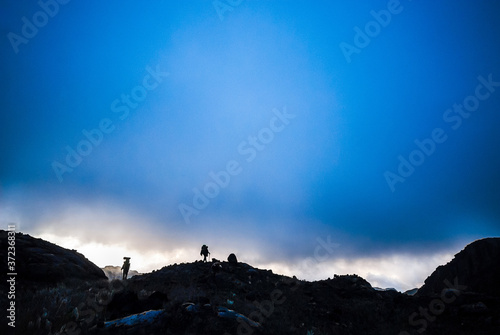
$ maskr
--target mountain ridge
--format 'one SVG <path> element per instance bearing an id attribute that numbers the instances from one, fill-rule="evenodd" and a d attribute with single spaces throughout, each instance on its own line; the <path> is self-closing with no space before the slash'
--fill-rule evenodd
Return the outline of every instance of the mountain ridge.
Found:
<path id="1" fill-rule="evenodd" d="M 440 265 L 424 282 L 423 286 L 418 290 L 417 294 L 422 295 L 438 294 L 448 286 L 446 282 L 455 280 L 463 286 L 466 286 L 465 291 L 486 294 L 500 297 L 500 238 L 491 237 L 477 240 L 467 245 L 464 249 L 457 253 L 451 261 L 444 265 Z"/>

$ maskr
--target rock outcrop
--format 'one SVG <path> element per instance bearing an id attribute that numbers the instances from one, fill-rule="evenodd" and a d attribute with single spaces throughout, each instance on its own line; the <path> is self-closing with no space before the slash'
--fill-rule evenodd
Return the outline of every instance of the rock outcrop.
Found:
<path id="1" fill-rule="evenodd" d="M 236 264 L 238 263 L 236 255 L 233 253 L 231 253 L 228 257 L 227 259 L 229 263 Z"/>
<path id="2" fill-rule="evenodd" d="M 474 242 L 468 245 L 461 251 L 455 255 L 454 259 L 445 265 L 440 266 L 425 280 L 424 284 L 418 291 L 417 295 L 421 296 L 423 295 L 440 294 L 443 289 L 459 285 L 461 290 L 465 292 L 471 292 L 500 297 L 500 238 L 485 238 Z"/>
<path id="3" fill-rule="evenodd" d="M 32 237 L 26 234 L 16 233 L 15 246 L 16 253 L 15 257 L 17 280 L 24 281 L 47 283 L 54 284 L 72 278 L 84 280 L 93 280 L 106 279 L 104 272 L 97 266 L 75 250 L 66 249 L 41 239 Z M 0 230 L 0 250 L 4 253 L 7 249 L 7 231 Z M 2 255 L 0 262 L 4 263 L 7 261 L 7 257 Z M 8 264 L 4 264 L 1 268 L 6 269 Z"/>

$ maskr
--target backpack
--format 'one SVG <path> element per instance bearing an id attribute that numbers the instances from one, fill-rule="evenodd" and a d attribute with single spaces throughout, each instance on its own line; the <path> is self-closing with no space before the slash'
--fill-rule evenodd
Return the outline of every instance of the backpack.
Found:
<path id="1" fill-rule="evenodd" d="M 203 245 L 201 249 L 200 255 L 207 255 L 208 253 L 208 246 L 204 245 Z"/>

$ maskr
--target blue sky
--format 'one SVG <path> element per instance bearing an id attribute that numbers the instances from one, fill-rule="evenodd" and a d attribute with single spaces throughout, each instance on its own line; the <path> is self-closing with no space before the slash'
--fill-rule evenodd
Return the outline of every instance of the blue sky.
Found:
<path id="1" fill-rule="evenodd" d="M 373 283 L 405 289 L 419 284 L 436 267 L 474 239 L 500 235 L 500 137 L 500 47 L 499 4 L 489 1 L 373 1 L 344 3 L 323 1 L 173 1 L 84 3 L 76 1 L 3 2 L 1 6 L 0 125 L 0 195 L 2 224 L 16 223 L 19 230 L 82 250 L 97 264 L 120 263 L 123 252 L 132 255 L 132 266 L 144 271 L 197 257 L 199 245 L 208 244 L 219 259 L 234 251 L 242 261 L 311 279 L 355 271 Z M 334 247 L 325 258 L 314 252 L 328 239 Z"/>

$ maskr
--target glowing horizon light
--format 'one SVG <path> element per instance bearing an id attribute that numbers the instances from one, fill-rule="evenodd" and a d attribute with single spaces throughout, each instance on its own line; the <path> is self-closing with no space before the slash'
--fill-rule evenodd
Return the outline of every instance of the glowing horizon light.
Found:
<path id="1" fill-rule="evenodd" d="M 453 258 L 453 253 L 445 252 L 432 255 L 413 256 L 405 254 L 394 254 L 389 256 L 371 257 L 360 257 L 351 259 L 341 258 L 333 259 L 322 262 L 309 262 L 306 257 L 297 262 L 275 262 L 267 263 L 255 260 L 252 266 L 263 269 L 271 269 L 274 273 L 291 277 L 295 276 L 302 280 L 312 281 L 332 278 L 336 275 L 355 274 L 360 276 L 369 282 L 373 287 L 394 288 L 401 292 L 421 286 L 426 277 L 430 275 L 439 265 L 445 264 Z M 75 249 L 100 268 L 107 266 L 122 266 L 124 256 L 131 257 L 132 269 L 142 273 L 147 273 L 175 263 L 193 262 L 197 251 L 190 248 L 176 248 L 167 253 L 156 250 L 142 251 L 127 248 L 125 244 L 116 244 L 106 245 L 94 242 L 84 243 L 77 238 L 72 236 L 63 237 L 48 233 L 40 234 L 40 238 L 69 249 Z"/>
<path id="2" fill-rule="evenodd" d="M 131 257 L 131 270 L 135 270 L 141 273 L 147 273 L 161 268 L 167 265 L 175 263 L 183 262 L 188 260 L 186 250 L 179 250 L 177 249 L 170 253 L 157 251 L 148 251 L 146 252 L 133 249 L 127 248 L 125 244 L 115 244 L 107 245 L 95 242 L 84 243 L 74 237 L 62 237 L 52 234 L 45 233 L 38 236 L 42 239 L 50 242 L 67 249 L 74 249 L 100 268 L 107 266 L 121 266 L 123 263 L 123 257 Z"/>

